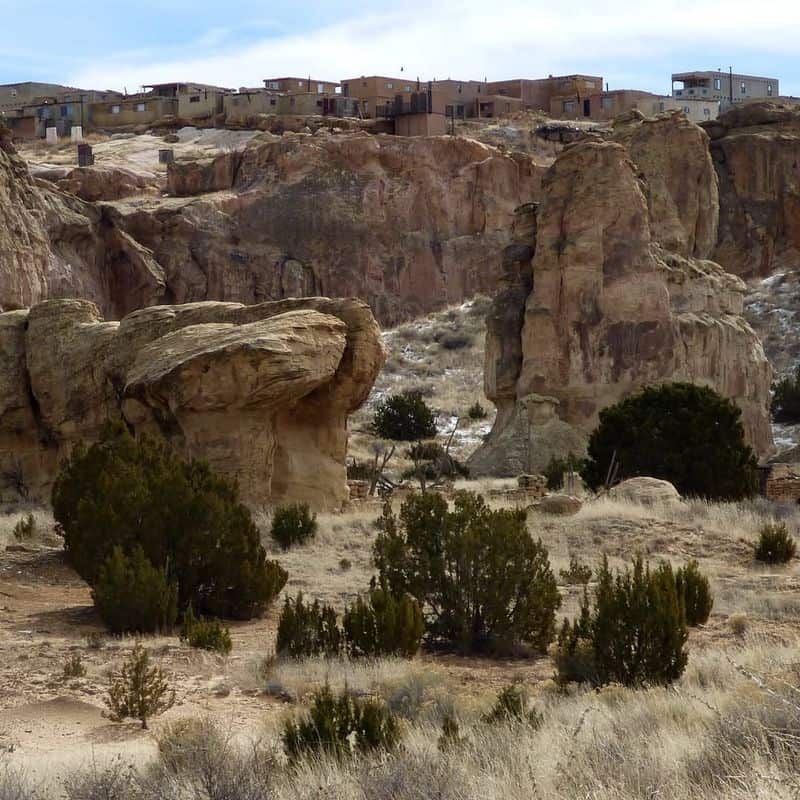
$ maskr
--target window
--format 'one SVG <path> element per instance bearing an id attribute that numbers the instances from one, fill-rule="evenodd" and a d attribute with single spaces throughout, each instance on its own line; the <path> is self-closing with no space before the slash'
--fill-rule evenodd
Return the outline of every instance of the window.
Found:
<path id="1" fill-rule="evenodd" d="M 597 82 L 593 81 L 586 81 L 584 86 L 588 89 L 594 89 Z"/>
<path id="2" fill-rule="evenodd" d="M 304 82 L 302 81 L 298 81 L 298 88 L 303 88 L 304 84 Z"/>
<path id="3" fill-rule="evenodd" d="M 614 97 L 601 97 L 601 108 L 604 110 L 608 110 L 613 109 L 614 105 Z"/>
<path id="4" fill-rule="evenodd" d="M 114 114 L 119 114 L 122 108 L 118 105 L 112 105 L 111 108 L 111 113 Z"/>
<path id="5" fill-rule="evenodd" d="M 563 101 L 563 113 L 574 113 L 575 109 L 575 101 Z"/>
<path id="6" fill-rule="evenodd" d="M 318 83 L 317 86 L 317 93 L 321 94 L 325 92 L 325 85 L 322 83 Z"/>
<path id="7" fill-rule="evenodd" d="M 389 89 L 393 89 L 393 83 L 391 82 L 387 82 L 386 84 L 386 88 Z"/>
<path id="8" fill-rule="evenodd" d="M 275 106 L 276 104 L 276 100 L 275 98 L 271 98 L 270 100 L 270 104 L 271 106 Z"/>
<path id="9" fill-rule="evenodd" d="M 61 106 L 60 109 L 60 114 L 61 118 L 67 118 L 69 115 L 69 107 L 67 106 Z"/>
<path id="10" fill-rule="evenodd" d="M 192 95 L 194 96 L 190 96 L 189 101 L 191 103 L 199 103 L 201 99 L 199 95 Z"/>
<path id="11" fill-rule="evenodd" d="M 743 80 L 740 84 L 740 92 L 742 95 L 746 94 L 746 84 Z"/>
<path id="12" fill-rule="evenodd" d="M 659 111 L 663 112 L 664 110 L 665 105 L 664 102 L 660 102 L 659 105 Z"/>
<path id="13" fill-rule="evenodd" d="M 268 88 L 270 89 L 277 90 L 280 88 L 279 83 L 280 82 L 274 81 L 269 81 L 268 84 Z"/>
<path id="14" fill-rule="evenodd" d="M 675 91 L 676 98 L 677 97 L 681 97 L 684 91 L 679 89 Z"/>
<path id="15" fill-rule="evenodd" d="M 690 114 L 690 107 L 688 106 L 684 106 L 683 108 L 683 112 L 688 115 Z"/>
<path id="16" fill-rule="evenodd" d="M 410 92 L 412 89 L 411 90 L 411 85 L 407 84 L 408 85 L 405 85 L 404 89 L 406 92 Z"/>
<path id="17" fill-rule="evenodd" d="M 773 88 L 772 84 L 768 84 L 767 87 L 767 95 L 771 97 L 773 94 Z"/>
<path id="18" fill-rule="evenodd" d="M 721 78 L 715 78 L 714 81 L 714 89 L 717 91 L 721 91 Z"/>
<path id="19" fill-rule="evenodd" d="M 136 112 L 145 112 L 146 110 L 146 104 L 142 102 L 143 103 L 138 103 L 136 106 Z"/>
<path id="20" fill-rule="evenodd" d="M 703 111 L 705 116 L 708 117 L 710 117 L 710 110 L 708 107 L 704 107 Z"/>
<path id="21" fill-rule="evenodd" d="M 16 89 L 11 89 L 10 91 L 10 95 L 13 99 L 14 98 L 18 96 L 18 90 Z"/>

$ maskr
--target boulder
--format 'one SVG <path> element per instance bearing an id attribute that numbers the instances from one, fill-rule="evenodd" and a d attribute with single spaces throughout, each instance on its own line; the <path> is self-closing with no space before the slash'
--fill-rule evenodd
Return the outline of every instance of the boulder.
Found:
<path id="1" fill-rule="evenodd" d="M 700 146 L 705 136 L 696 125 L 670 117 L 651 123 L 634 118 L 619 138 L 635 149 L 672 137 L 678 141 L 648 159 L 643 170 L 622 142 L 583 141 L 566 148 L 544 177 L 535 226 L 529 225 L 532 260 L 514 267 L 513 280 L 506 281 L 492 306 L 487 327 L 485 392 L 498 408 L 493 430 L 468 462 L 471 474 L 509 476 L 542 470 L 552 456 L 581 455 L 602 410 L 644 385 L 684 380 L 710 386 L 740 405 L 747 440 L 759 455 L 769 454 L 773 445 L 769 417 L 771 369 L 757 335 L 742 316 L 745 284 L 714 262 L 696 257 L 708 249 L 713 225 L 703 220 L 706 212 L 714 215 L 715 177 Z M 676 183 L 662 177 L 673 173 L 693 175 L 692 187 L 682 192 Z M 701 163 L 687 166 L 682 141 Z"/>
<path id="2" fill-rule="evenodd" d="M 538 511 L 547 514 L 564 516 L 577 514 L 582 509 L 582 502 L 579 498 L 564 494 L 551 494 L 543 497 L 533 508 Z"/>
<path id="3" fill-rule="evenodd" d="M 149 173 L 138 173 L 128 169 L 103 165 L 74 168 L 56 181 L 57 186 L 63 191 L 89 202 L 117 200 L 128 197 L 146 194 L 155 194 L 158 189 L 156 175 Z"/>
<path id="4" fill-rule="evenodd" d="M 609 490 L 609 496 L 614 499 L 648 505 L 680 502 L 681 497 L 674 485 L 665 480 L 648 477 L 634 477 L 621 482 Z"/>
<path id="5" fill-rule="evenodd" d="M 378 327 L 367 306 L 358 300 L 309 298 L 247 306 L 231 302 L 151 307 L 128 315 L 119 322 L 105 322 L 95 304 L 81 300 L 51 300 L 28 309 L 0 315 L 0 498 L 47 499 L 60 461 L 79 443 L 96 441 L 107 419 L 123 419 L 133 431 L 168 440 L 183 456 L 207 459 L 213 468 L 237 480 L 244 500 L 253 506 L 302 500 L 317 508 L 337 508 L 348 496 L 345 464 L 348 416 L 363 403 L 385 358 Z"/>

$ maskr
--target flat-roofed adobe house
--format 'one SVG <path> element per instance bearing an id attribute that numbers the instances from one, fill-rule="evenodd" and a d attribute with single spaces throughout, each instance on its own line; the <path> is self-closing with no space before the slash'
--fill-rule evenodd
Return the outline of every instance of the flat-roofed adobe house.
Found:
<path id="1" fill-rule="evenodd" d="M 345 79 L 341 81 L 341 96 L 354 98 L 358 100 L 364 117 L 373 118 L 377 117 L 377 109 L 381 108 L 385 109 L 388 104 L 393 103 L 398 95 L 402 95 L 404 102 L 410 102 L 412 93 L 422 91 L 427 87 L 417 79 L 403 78 L 396 78 L 372 75 Z M 445 114 L 443 105 L 441 114 Z"/>
<path id="2" fill-rule="evenodd" d="M 107 129 L 133 129 L 141 125 L 147 125 L 166 116 L 178 116 L 178 98 L 157 96 L 152 94 L 141 94 L 104 102 L 91 104 L 89 108 L 89 117 L 91 125 L 96 128 Z"/>
<path id="3" fill-rule="evenodd" d="M 763 77 L 713 70 L 715 71 L 693 71 L 672 74 L 672 97 L 678 99 L 700 99 L 713 100 L 736 104 L 756 99 L 778 99 L 780 94 L 779 89 L 779 82 L 777 78 Z"/>
<path id="4" fill-rule="evenodd" d="M 263 80 L 265 90 L 289 94 L 300 94 L 305 93 L 322 95 L 331 94 L 336 94 L 340 92 L 340 84 L 337 82 L 324 80 L 314 79 L 310 77 L 305 78 L 295 77 L 269 78 Z"/>

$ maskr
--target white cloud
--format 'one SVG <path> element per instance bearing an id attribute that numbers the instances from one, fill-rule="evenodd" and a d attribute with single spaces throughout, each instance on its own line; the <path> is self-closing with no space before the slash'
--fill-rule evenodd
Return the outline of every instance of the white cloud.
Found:
<path id="1" fill-rule="evenodd" d="M 671 70 L 726 67 L 729 63 L 716 63 L 722 55 L 738 64 L 746 60 L 750 71 L 777 72 L 784 59 L 793 58 L 800 31 L 800 15 L 794 2 L 770 2 L 767 13 L 753 13 L 753 3 L 740 0 L 654 4 L 629 0 L 610 0 L 604 4 L 583 0 L 559 4 L 502 0 L 493 4 L 469 0 L 429 3 L 413 0 L 402 11 L 354 16 L 334 25 L 301 33 L 269 35 L 254 43 L 236 46 L 235 33 L 212 30 L 201 41 L 187 44 L 188 55 L 159 51 L 132 58 L 111 54 L 105 62 L 89 64 L 68 77 L 71 84 L 117 87 L 172 80 L 192 80 L 230 86 L 259 85 L 263 77 L 282 74 L 334 79 L 363 74 L 399 75 L 401 65 L 408 77 L 432 78 L 495 79 L 580 71 L 598 73 L 637 88 L 667 90 Z"/>

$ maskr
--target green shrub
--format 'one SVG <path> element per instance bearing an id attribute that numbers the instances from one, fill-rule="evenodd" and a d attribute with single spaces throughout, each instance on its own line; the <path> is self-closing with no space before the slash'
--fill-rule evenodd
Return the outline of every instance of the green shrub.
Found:
<path id="1" fill-rule="evenodd" d="M 303 544 L 315 536 L 317 529 L 316 515 L 311 513 L 307 503 L 298 503 L 280 506 L 275 509 L 271 527 L 271 538 L 284 550 L 289 550 L 292 546 Z"/>
<path id="2" fill-rule="evenodd" d="M 786 563 L 796 555 L 796 543 L 788 531 L 785 523 L 768 523 L 762 527 L 755 549 L 755 559 L 762 562 L 773 564 Z"/>
<path id="3" fill-rule="evenodd" d="M 556 491 L 562 488 L 564 474 L 571 472 L 579 472 L 584 468 L 585 460 L 576 457 L 573 453 L 569 453 L 566 458 L 552 456 L 545 467 L 543 473 L 546 479 L 547 488 L 551 491 Z"/>
<path id="4" fill-rule="evenodd" d="M 489 414 L 479 401 L 477 401 L 472 405 L 470 406 L 467 412 L 468 417 L 472 420 L 484 420 Z"/>
<path id="5" fill-rule="evenodd" d="M 588 458 L 581 472 L 583 478 L 592 489 L 605 485 L 610 472 L 619 480 L 637 476 L 648 476 L 671 481 L 682 495 L 718 499 L 737 499 L 754 494 L 757 483 L 756 457 L 745 442 L 740 411 L 735 404 L 709 388 L 686 383 L 673 383 L 645 388 L 601 412 L 599 425 L 591 435 L 588 447 Z"/>
<path id="6" fill-rule="evenodd" d="M 798 367 L 793 376 L 783 378 L 772 387 L 774 391 L 771 408 L 773 418 L 776 422 L 795 423 L 800 421 L 800 367 Z"/>
<path id="7" fill-rule="evenodd" d="M 73 653 L 66 661 L 63 668 L 63 676 L 66 678 L 80 678 L 86 676 L 86 670 L 81 657 L 80 653 Z"/>
<path id="8" fill-rule="evenodd" d="M 507 509 L 491 510 L 477 494 L 461 491 L 454 494 L 454 509 L 449 512 L 447 501 L 437 493 L 414 494 L 403 503 L 397 519 L 388 503 L 378 524 L 380 531 L 374 546 L 374 557 L 381 583 L 396 596 L 411 594 L 427 612 L 426 628 L 434 639 L 474 651 L 509 652 L 522 643 L 542 651 L 553 638 L 556 610 L 561 602 L 544 545 L 533 541 L 527 530 L 524 511 Z"/>
<path id="9" fill-rule="evenodd" d="M 194 648 L 218 652 L 224 655 L 229 654 L 232 648 L 232 642 L 229 630 L 218 619 L 198 619 L 190 607 L 184 616 L 181 629 L 180 638 Z"/>
<path id="10" fill-rule="evenodd" d="M 587 591 L 579 618 L 572 623 L 565 620 L 553 651 L 558 681 L 561 685 L 574 681 L 589 681 L 596 685 L 619 683 L 629 686 L 647 684 L 668 684 L 679 678 L 686 666 L 687 656 L 685 649 L 687 631 L 683 607 L 677 591 L 675 577 L 669 564 L 663 562 L 653 571 L 637 556 L 632 568 L 613 576 L 605 559 L 598 573 L 594 609 L 590 612 Z"/>
<path id="11" fill-rule="evenodd" d="M 175 691 L 170 689 L 166 676 L 159 667 L 150 665 L 149 653 L 137 643 L 129 658 L 125 661 L 120 672 L 112 677 L 108 694 L 105 700 L 111 719 L 119 723 L 127 718 L 140 720 L 143 728 L 147 730 L 147 720 L 169 709 L 175 703 Z"/>
<path id="12" fill-rule="evenodd" d="M 527 693 L 524 688 L 516 684 L 512 684 L 503 688 L 498 695 L 492 709 L 484 717 L 484 721 L 491 724 L 506 723 L 525 723 L 537 729 L 540 725 L 542 720 L 541 716 L 535 709 L 529 708 L 529 701 Z"/>
<path id="13" fill-rule="evenodd" d="M 276 652 L 280 655 L 297 659 L 317 655 L 333 656 L 338 654 L 342 647 L 342 635 L 337 623 L 337 618 L 334 609 L 327 605 L 322 605 L 315 599 L 313 603 L 304 604 L 302 592 L 298 594 L 294 601 L 287 597 L 279 620 L 276 647 Z"/>
<path id="14" fill-rule="evenodd" d="M 150 633 L 169 630 L 174 624 L 177 616 L 177 589 L 174 583 L 169 582 L 164 568 L 153 567 L 140 546 L 135 546 L 128 557 L 120 546 L 115 546 L 110 556 L 100 568 L 92 593 L 93 601 L 101 618 L 111 632 L 117 634 L 125 632 Z"/>
<path id="15" fill-rule="evenodd" d="M 591 567 L 580 562 L 580 560 L 573 554 L 570 558 L 570 563 L 568 569 L 560 569 L 560 576 L 565 583 L 575 585 L 585 585 L 591 580 L 592 572 Z"/>
<path id="16" fill-rule="evenodd" d="M 323 754 L 343 760 L 357 752 L 391 751 L 397 746 L 400 736 L 399 724 L 393 714 L 380 702 L 374 699 L 360 700 L 352 697 L 345 691 L 336 697 L 327 685 L 314 694 L 308 717 L 297 721 L 290 719 L 285 722 L 282 737 L 284 749 L 290 760 L 295 761 L 303 756 Z"/>
<path id="17" fill-rule="evenodd" d="M 13 532 L 14 538 L 18 541 L 28 541 L 34 537 L 36 530 L 36 525 L 35 518 L 31 512 L 27 516 L 21 519 L 14 525 Z"/>
<path id="18" fill-rule="evenodd" d="M 397 441 L 417 441 L 434 438 L 436 434 L 435 417 L 419 391 L 407 391 L 402 393 L 391 395 L 377 403 L 372 422 L 373 433 L 382 438 Z"/>
<path id="19" fill-rule="evenodd" d="M 365 599 L 359 596 L 353 605 L 346 609 L 343 618 L 343 630 L 352 655 L 373 657 L 387 655 L 411 657 L 418 651 L 425 628 L 423 613 L 417 600 L 407 594 L 396 597 L 387 589 L 373 588 Z"/>
<path id="20" fill-rule="evenodd" d="M 695 560 L 691 560 L 675 572 L 675 579 L 678 596 L 683 606 L 686 621 L 689 626 L 696 626 L 705 623 L 709 618 L 713 605 L 713 597 L 711 593 L 708 579 L 700 571 L 698 564 Z"/>
<path id="21" fill-rule="evenodd" d="M 77 447 L 58 475 L 53 490 L 53 512 L 63 532 L 66 555 L 79 574 L 92 586 L 97 582 L 99 571 L 118 545 L 128 557 L 138 544 L 154 567 L 165 570 L 168 582 L 177 584 L 179 608 L 191 607 L 211 616 L 246 619 L 262 613 L 280 592 L 287 579 L 286 573 L 277 563 L 268 561 L 249 510 L 239 502 L 236 483 L 213 473 L 205 462 L 180 460 L 165 443 L 143 436 L 136 441 L 121 423 L 108 423 L 99 441 L 88 448 Z"/>

